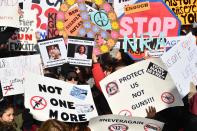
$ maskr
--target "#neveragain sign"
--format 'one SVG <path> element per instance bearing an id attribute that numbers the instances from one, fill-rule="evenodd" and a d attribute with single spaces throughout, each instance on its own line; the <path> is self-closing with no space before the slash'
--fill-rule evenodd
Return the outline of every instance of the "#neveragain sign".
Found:
<path id="1" fill-rule="evenodd" d="M 5 58 L 1 58 L 0 61 L 0 75 L 1 85 L 3 96 L 7 96 L 19 94 L 23 94 L 24 92 L 23 84 L 24 82 L 24 75 L 26 71 L 31 72 L 33 72 L 37 74 L 42 74 L 42 69 L 40 55 L 32 55 L 28 56 L 24 56 Z"/>
<path id="2" fill-rule="evenodd" d="M 12 51 L 35 51 L 37 50 L 33 47 L 35 46 L 37 42 L 35 33 L 36 27 L 36 12 L 31 10 L 23 10 L 23 16 L 20 16 L 19 20 L 20 22 L 20 26 L 19 28 L 13 35 L 9 40 L 9 50 Z"/>
<path id="3" fill-rule="evenodd" d="M 166 70 L 160 59 L 154 58 L 156 59 L 148 59 L 134 64 L 121 69 L 113 73 L 105 78 L 100 82 L 101 88 L 106 98 L 113 113 L 114 114 L 124 115 L 129 116 L 134 116 L 145 117 L 146 113 L 145 109 L 149 106 L 155 106 L 156 110 L 160 111 L 166 108 L 176 106 L 183 106 L 183 103 L 175 86 L 171 79 L 169 74 Z"/>
<path id="4" fill-rule="evenodd" d="M 125 36 L 129 37 L 127 38 L 140 37 L 144 33 L 150 33 L 153 37 L 157 37 L 159 36 L 161 32 L 163 32 L 165 37 L 176 36 L 179 34 L 180 27 L 181 23 L 179 19 L 177 17 L 170 9 L 162 0 L 150 0 L 149 3 L 150 5 L 150 9 L 145 11 L 128 14 L 124 15 L 119 21 L 120 29 L 120 37 L 122 38 Z M 144 2 L 144 0 L 140 0 L 136 3 Z M 158 10 L 162 10 L 163 11 L 158 11 Z"/>
<path id="5" fill-rule="evenodd" d="M 167 67 L 169 72 L 177 87 L 182 97 L 186 96 L 189 92 L 190 88 L 190 82 L 194 82 L 196 86 L 197 84 L 197 51 L 196 40 L 195 36 L 192 35 L 192 33 L 189 33 L 186 37 L 185 35 L 185 39 L 181 40 L 178 44 L 171 48 L 168 52 L 164 53 L 162 57 L 161 57 L 163 61 Z"/>
<path id="6" fill-rule="evenodd" d="M 91 90 L 89 85 L 76 85 L 72 84 L 62 81 L 50 78 L 32 74 L 28 73 L 29 74 L 26 74 L 24 86 L 25 88 L 25 107 L 30 109 L 31 114 L 35 117 L 34 118 L 40 121 L 45 121 L 49 119 L 56 119 L 65 122 L 84 122 L 89 120 L 90 118 L 98 116 L 97 113 L 96 109 L 92 96 Z"/>
<path id="7" fill-rule="evenodd" d="M 18 6 L 18 0 L 8 0 L 4 1 L 0 1 L 0 26 L 18 27 L 19 27 L 19 21 Z"/>
<path id="8" fill-rule="evenodd" d="M 67 51 L 64 41 L 65 40 L 61 37 L 57 37 L 59 38 L 55 38 L 44 40 L 42 40 L 38 41 L 38 44 L 41 54 L 44 65 L 45 68 L 50 67 L 58 66 L 63 64 L 67 62 Z"/>
<path id="9" fill-rule="evenodd" d="M 88 127 L 92 130 L 90 131 L 102 131 L 100 130 L 107 131 L 143 131 L 162 131 L 164 125 L 165 124 L 158 121 L 151 119 L 144 118 L 138 117 L 132 117 L 116 115 L 102 115 L 104 116 L 100 116 L 90 119 Z"/>

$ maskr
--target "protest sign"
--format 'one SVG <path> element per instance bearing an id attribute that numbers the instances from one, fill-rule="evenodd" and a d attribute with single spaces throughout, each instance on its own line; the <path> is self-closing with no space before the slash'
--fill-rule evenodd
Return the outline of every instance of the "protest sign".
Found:
<path id="1" fill-rule="evenodd" d="M 196 40 L 195 36 L 192 35 L 192 33 L 189 33 L 188 35 L 177 44 L 168 51 L 169 52 L 164 53 L 162 57 L 161 57 L 163 61 L 167 67 L 169 72 L 177 87 L 182 97 L 186 96 L 189 93 L 190 89 L 190 82 L 194 82 L 196 86 L 197 84 L 197 51 Z"/>
<path id="2" fill-rule="evenodd" d="M 44 65 L 45 69 L 47 67 L 52 67 L 61 65 L 67 62 L 67 51 L 64 41 L 64 39 L 60 37 L 58 38 L 54 38 L 46 40 L 42 40 L 38 41 L 38 44 L 42 58 Z"/>
<path id="3" fill-rule="evenodd" d="M 92 55 L 94 43 L 94 39 L 90 38 L 75 37 L 71 37 L 71 35 L 68 39 L 68 47 L 67 45 L 68 50 L 67 54 L 68 62 L 71 64 L 75 65 L 90 66 L 92 65 Z"/>
<path id="4" fill-rule="evenodd" d="M 183 106 L 183 103 L 175 86 L 169 74 L 166 70 L 162 62 L 159 58 L 152 58 L 145 60 L 131 65 L 121 69 L 113 73 L 101 80 L 100 85 L 103 92 L 106 98 L 113 113 L 114 114 L 133 116 L 145 117 L 146 113 L 145 109 L 149 106 L 155 106 L 156 111 L 160 111 L 166 108 L 176 106 Z"/>
<path id="5" fill-rule="evenodd" d="M 113 4 L 114 10 L 118 18 L 120 19 L 122 15 L 123 17 L 124 14 L 124 8 L 126 5 L 130 5 L 134 4 L 137 0 L 114 0 Z"/>
<path id="6" fill-rule="evenodd" d="M 186 25 L 191 24 L 197 21 L 197 14 L 196 16 L 197 8 L 197 1 L 195 0 L 189 0 L 187 1 L 183 0 L 177 1 L 169 0 L 165 0 L 165 2 L 172 10 L 178 17 L 181 21 L 182 25 Z"/>
<path id="7" fill-rule="evenodd" d="M 42 69 L 40 55 L 31 55 L 29 56 L 24 56 L 5 58 L 1 58 L 0 61 L 0 77 L 2 90 L 3 96 L 6 96 L 20 94 L 24 93 L 24 89 L 22 85 L 23 85 L 24 81 L 24 75 L 26 71 L 31 72 L 33 72 L 37 74 L 42 74 Z"/>
<path id="8" fill-rule="evenodd" d="M 129 14 L 137 12 L 142 12 L 143 11 L 150 10 L 150 5 L 148 1 L 146 2 L 141 2 L 136 4 L 130 5 L 126 5 L 124 8 L 125 14 Z"/>
<path id="9" fill-rule="evenodd" d="M 5 1 L 1 1 L 0 4 L 0 26 L 18 27 L 19 27 L 19 21 L 18 6 L 18 0 L 7 0 Z"/>
<path id="10" fill-rule="evenodd" d="M 24 9 L 29 9 L 33 10 L 37 12 L 36 17 L 37 15 L 37 32 L 41 33 L 40 34 L 40 39 L 42 40 L 47 38 L 47 36 L 51 36 L 50 37 L 55 35 L 55 36 L 57 35 L 55 27 L 55 25 L 49 25 L 48 23 L 49 21 L 47 20 L 53 21 L 55 19 L 57 12 L 57 11 L 60 7 L 61 3 L 65 2 L 63 1 L 65 0 L 52 0 L 54 1 L 46 0 L 28 0 L 24 1 Z M 48 31 L 48 26 L 52 26 L 55 28 L 50 28 Z"/>
<path id="11" fill-rule="evenodd" d="M 118 115 L 103 115 L 101 116 L 100 116 L 90 119 L 88 127 L 92 130 L 90 131 L 99 131 L 103 130 L 104 131 L 137 131 L 162 131 L 164 124 L 164 123 L 152 119 L 137 117 L 122 116 Z"/>
<path id="12" fill-rule="evenodd" d="M 176 36 L 178 36 L 181 24 L 180 20 L 177 17 L 162 0 L 150 0 L 149 2 L 150 6 L 150 10 L 143 11 L 125 15 L 119 20 L 120 28 L 120 37 L 122 38 L 125 36 L 129 37 L 127 38 L 140 37 L 144 37 L 143 35 L 144 33 L 148 33 L 152 35 L 153 37 L 157 37 L 159 36 L 161 32 L 163 32 L 165 37 Z M 140 0 L 136 3 L 144 2 L 144 0 Z M 158 11 L 158 10 L 162 10 L 163 11 Z"/>
<path id="13" fill-rule="evenodd" d="M 63 35 L 64 39 L 67 40 L 69 34 L 68 29 L 69 28 L 73 25 L 73 27 L 70 33 L 72 33 L 73 34 L 69 36 L 75 36 L 93 38 L 97 39 L 97 35 L 101 37 L 102 41 L 95 45 L 97 46 L 96 50 L 96 54 L 102 54 L 110 51 L 110 50 L 115 44 L 119 36 L 119 26 L 118 22 L 117 17 L 111 5 L 104 0 L 100 1 L 94 0 L 90 0 L 88 1 L 82 0 L 75 2 L 76 1 L 65 0 L 65 2 L 61 5 L 60 10 L 57 15 L 61 17 L 57 17 L 57 27 L 61 35 Z M 75 5 L 78 5 L 78 9 L 74 10 L 75 11 L 70 12 Z M 72 18 L 71 22 L 67 20 L 69 19 L 67 18 Z M 68 13 L 70 17 L 65 17 Z"/>
<path id="14" fill-rule="evenodd" d="M 36 51 L 34 47 L 36 43 L 37 43 L 35 34 L 36 30 L 36 12 L 35 12 L 31 10 L 23 10 L 24 14 L 23 15 L 19 17 L 20 26 L 19 28 L 13 35 L 9 40 L 9 50 L 14 51 Z"/>
<path id="15" fill-rule="evenodd" d="M 163 53 L 170 49 L 172 46 L 176 45 L 179 41 L 184 39 L 185 38 L 184 36 L 170 37 L 163 37 L 165 36 L 157 37 L 152 37 L 151 34 L 149 38 L 132 38 L 130 39 L 126 38 L 117 40 L 120 42 L 120 48 L 124 49 L 124 51 L 129 53 L 132 58 L 132 59 L 136 60 L 139 59 L 143 59 L 145 57 L 159 57 L 163 55 Z M 135 54 L 135 52 L 138 52 L 138 54 Z"/>
<path id="16" fill-rule="evenodd" d="M 24 82 L 25 92 L 25 107 L 30 109 L 30 111 L 34 118 L 40 121 L 45 121 L 49 119 L 56 119 L 65 122 L 82 122 L 87 121 L 91 118 L 97 116 L 97 113 L 95 105 L 92 97 L 91 90 L 89 85 L 78 85 L 70 84 L 70 83 L 55 79 L 41 76 L 32 74 L 27 74 L 25 78 L 25 84 Z"/>

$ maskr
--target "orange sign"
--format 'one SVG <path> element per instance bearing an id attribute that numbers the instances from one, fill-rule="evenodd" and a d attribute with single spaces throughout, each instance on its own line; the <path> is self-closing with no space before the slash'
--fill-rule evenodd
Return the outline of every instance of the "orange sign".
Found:
<path id="1" fill-rule="evenodd" d="M 145 11 L 150 9 L 150 5 L 149 2 L 139 2 L 141 3 L 126 6 L 124 8 L 125 14 L 129 14 L 139 12 Z"/>

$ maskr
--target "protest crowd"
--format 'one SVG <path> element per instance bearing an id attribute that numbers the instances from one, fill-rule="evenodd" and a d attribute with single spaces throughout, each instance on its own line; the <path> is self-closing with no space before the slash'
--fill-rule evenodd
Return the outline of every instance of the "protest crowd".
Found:
<path id="1" fill-rule="evenodd" d="M 197 0 L 182 0 L 178 1 L 164 0 L 75 0 L 5 0 L 0 0 L 0 131 L 197 131 L 197 14 Z"/>

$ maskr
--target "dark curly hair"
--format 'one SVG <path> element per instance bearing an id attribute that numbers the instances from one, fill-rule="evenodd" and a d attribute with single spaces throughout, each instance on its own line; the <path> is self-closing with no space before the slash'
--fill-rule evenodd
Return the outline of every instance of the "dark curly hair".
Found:
<path id="1" fill-rule="evenodd" d="M 79 45 L 77 48 L 77 53 L 79 53 L 79 51 L 80 47 L 84 47 L 84 54 L 86 51 L 86 47 L 83 45 Z"/>

